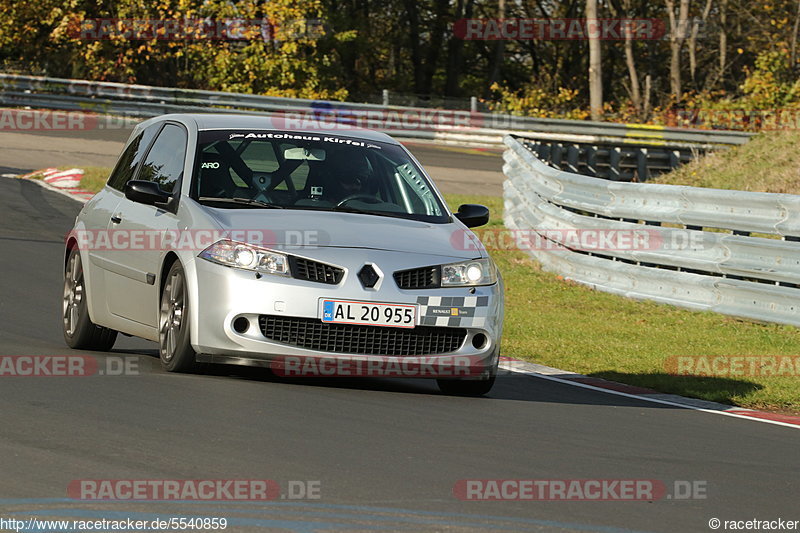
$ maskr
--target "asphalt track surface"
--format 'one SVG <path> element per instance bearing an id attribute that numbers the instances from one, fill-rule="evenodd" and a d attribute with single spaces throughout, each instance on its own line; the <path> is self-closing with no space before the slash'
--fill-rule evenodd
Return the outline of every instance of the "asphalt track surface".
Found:
<path id="1" fill-rule="evenodd" d="M 276 378 L 264 371 L 225 367 L 200 375 L 167 374 L 159 368 L 155 344 L 121 336 L 111 354 L 70 351 L 61 336 L 62 242 L 81 204 L 25 180 L 0 178 L 0 356 L 84 354 L 95 357 L 102 368 L 118 357 L 133 358 L 139 375 L 75 377 L 0 377 L 0 518 L 139 519 L 179 516 L 227 517 L 230 531 L 708 531 L 708 519 L 800 519 L 797 501 L 799 490 L 798 430 L 644 402 L 526 376 L 502 375 L 487 398 L 459 398 L 440 395 L 433 382 L 422 380 L 291 380 Z M 321 499 L 277 499 L 271 502 L 92 502 L 66 498 L 70 481 L 84 479 L 182 480 L 187 479 L 271 479 L 281 484 L 284 496 L 290 481 L 318 481 Z M 638 501 L 461 501 L 452 494 L 456 482 L 469 479 L 658 480 L 672 490 L 675 480 L 701 483 L 706 489 L 705 499 Z"/>

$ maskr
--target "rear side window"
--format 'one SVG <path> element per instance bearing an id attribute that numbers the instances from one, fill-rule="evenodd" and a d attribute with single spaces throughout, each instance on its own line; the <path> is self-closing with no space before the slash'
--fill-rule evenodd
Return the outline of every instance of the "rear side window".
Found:
<path id="1" fill-rule="evenodd" d="M 187 142 L 187 134 L 182 127 L 172 124 L 167 124 L 161 131 L 152 146 L 145 160 L 137 177 L 140 180 L 153 181 L 159 184 L 160 188 L 166 192 L 173 192 L 182 178 Z"/>
<path id="2" fill-rule="evenodd" d="M 154 125 L 147 128 L 136 137 L 127 147 L 120 157 L 108 181 L 109 186 L 120 191 L 124 189 L 126 183 L 132 179 L 134 173 L 154 135 L 158 132 L 158 125 Z"/>

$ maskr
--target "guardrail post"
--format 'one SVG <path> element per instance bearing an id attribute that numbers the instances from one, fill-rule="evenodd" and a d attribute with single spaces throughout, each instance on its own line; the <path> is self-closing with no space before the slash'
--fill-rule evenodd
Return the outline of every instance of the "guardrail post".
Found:
<path id="1" fill-rule="evenodd" d="M 551 162 L 551 148 L 549 144 L 542 142 L 537 142 L 536 146 L 537 152 L 541 160 L 547 162 Z"/>
<path id="2" fill-rule="evenodd" d="M 578 162 L 580 150 L 577 145 L 571 145 L 567 147 L 567 169 L 569 172 L 578 173 Z"/>
<path id="3" fill-rule="evenodd" d="M 560 143 L 556 143 L 551 145 L 551 156 L 550 160 L 553 165 L 561 170 L 561 165 L 563 157 L 563 145 Z"/>
<path id="4" fill-rule="evenodd" d="M 382 105 L 387 106 L 389 105 L 389 90 L 387 89 L 383 89 L 382 94 Z"/>
<path id="5" fill-rule="evenodd" d="M 679 150 L 675 150 L 670 152 L 669 156 L 669 164 L 671 169 L 673 169 L 677 168 L 680 164 L 680 152 Z"/>
<path id="6" fill-rule="evenodd" d="M 615 181 L 620 181 L 620 170 L 621 150 L 619 147 L 615 147 L 609 150 L 609 174 L 608 179 Z"/>
<path id="7" fill-rule="evenodd" d="M 637 177 L 639 182 L 644 182 L 648 181 L 650 177 L 648 168 L 647 163 L 647 156 L 648 152 L 647 148 L 639 148 L 637 151 Z"/>
<path id="8" fill-rule="evenodd" d="M 597 177 L 598 174 L 597 169 L 597 146 L 589 146 L 585 148 L 586 155 L 587 169 L 587 174 L 592 176 Z"/>
<path id="9" fill-rule="evenodd" d="M 470 96 L 470 111 L 473 113 L 477 113 L 478 110 L 477 105 L 477 98 L 476 96 L 472 96 L 471 98 Z"/>

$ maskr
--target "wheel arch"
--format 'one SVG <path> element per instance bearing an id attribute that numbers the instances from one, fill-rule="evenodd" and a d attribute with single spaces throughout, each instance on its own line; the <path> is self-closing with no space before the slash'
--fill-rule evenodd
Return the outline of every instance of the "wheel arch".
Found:
<path id="1" fill-rule="evenodd" d="M 78 245 L 77 240 L 74 236 L 70 236 L 67 240 L 65 246 L 63 260 L 63 270 L 65 271 L 67 264 L 69 260 L 69 257 L 73 249 L 77 248 Z"/>
<path id="2" fill-rule="evenodd" d="M 169 271 L 172 266 L 177 262 L 182 266 L 187 286 L 187 297 L 189 301 L 189 316 L 191 343 L 196 347 L 198 340 L 199 318 L 199 294 L 196 263 L 196 259 L 192 253 L 178 250 L 170 250 L 164 255 L 156 283 L 158 283 L 158 293 L 157 304 L 160 317 L 160 312 L 161 300 Z"/>
<path id="3" fill-rule="evenodd" d="M 159 306 L 160 304 L 160 299 L 163 293 L 164 288 L 166 281 L 166 277 L 170 269 L 175 262 L 180 260 L 177 254 L 173 251 L 169 251 L 165 256 L 163 260 L 159 275 L 159 289 L 158 293 L 159 299 Z"/>
<path id="4" fill-rule="evenodd" d="M 95 308 L 95 302 L 91 296 L 95 291 L 92 276 L 89 270 L 89 262 L 88 252 L 82 250 L 76 237 L 71 233 L 66 239 L 62 267 L 62 276 L 65 276 L 70 256 L 74 250 L 80 256 L 81 264 L 83 270 L 85 295 L 89 317 L 94 322 L 98 318 Z"/>

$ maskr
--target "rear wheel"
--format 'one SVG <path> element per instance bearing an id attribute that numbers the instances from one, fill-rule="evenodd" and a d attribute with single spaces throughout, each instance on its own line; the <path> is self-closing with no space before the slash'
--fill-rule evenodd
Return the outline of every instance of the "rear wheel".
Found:
<path id="1" fill-rule="evenodd" d="M 175 261 L 168 272 L 162 293 L 159 316 L 159 329 L 160 359 L 163 368 L 170 372 L 190 372 L 196 369 L 195 353 L 190 343 L 189 310 L 189 301 L 184 270 L 179 261 Z"/>
<path id="2" fill-rule="evenodd" d="M 62 311 L 62 326 L 64 338 L 68 346 L 75 349 L 82 349 L 100 351 L 109 351 L 113 346 L 117 336 L 116 331 L 94 324 L 89 317 L 87 300 L 88 296 L 86 289 L 81 259 L 78 249 L 73 247 L 69 255 L 64 275 L 64 285 Z"/>

